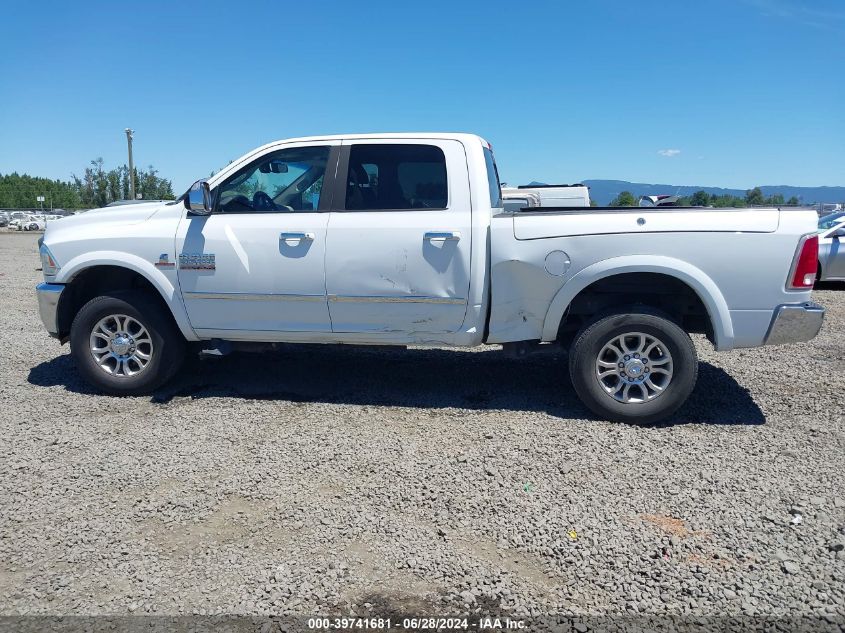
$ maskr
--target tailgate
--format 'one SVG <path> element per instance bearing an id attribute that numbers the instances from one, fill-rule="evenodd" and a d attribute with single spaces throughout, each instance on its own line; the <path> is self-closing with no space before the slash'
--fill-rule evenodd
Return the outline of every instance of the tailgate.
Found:
<path id="1" fill-rule="evenodd" d="M 689 232 L 734 232 L 771 233 L 777 231 L 780 213 L 778 209 L 715 210 L 711 209 L 675 209 L 633 208 L 629 210 L 592 210 L 537 212 L 519 212 L 514 215 L 514 236 L 520 240 L 525 240 L 572 236 L 623 233 Z"/>

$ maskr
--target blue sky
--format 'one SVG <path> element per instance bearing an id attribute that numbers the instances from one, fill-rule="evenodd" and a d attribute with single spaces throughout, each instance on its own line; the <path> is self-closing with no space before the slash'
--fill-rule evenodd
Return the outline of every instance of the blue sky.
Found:
<path id="1" fill-rule="evenodd" d="M 0 174 L 12 171 L 66 179 L 100 155 L 110 167 L 125 162 L 125 126 L 134 127 L 136 164 L 153 165 L 180 190 L 254 147 L 274 139 L 313 134 L 380 131 L 469 131 L 492 141 L 503 179 L 514 185 L 528 181 L 567 182 L 593 178 L 748 188 L 757 184 L 845 185 L 845 4 L 840 0 L 706 0 L 699 2 L 597 0 L 589 2 L 391 1 L 363 2 L 250 2 L 20 3 L 5 12 L 0 45 Z"/>

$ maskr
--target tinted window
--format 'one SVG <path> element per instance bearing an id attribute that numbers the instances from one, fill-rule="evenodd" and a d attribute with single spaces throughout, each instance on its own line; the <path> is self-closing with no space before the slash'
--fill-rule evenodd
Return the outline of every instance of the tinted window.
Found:
<path id="1" fill-rule="evenodd" d="M 224 212 L 273 212 L 312 211 L 318 209 L 330 147 L 315 147 L 290 148 L 265 156 L 241 170 L 221 185 L 218 200 L 218 210 Z"/>
<path id="2" fill-rule="evenodd" d="M 490 193 L 491 207 L 496 208 L 502 207 L 502 200 L 501 189 L 497 169 L 492 151 L 489 148 L 485 147 L 483 148 L 487 172 L 488 184 Z"/>
<path id="3" fill-rule="evenodd" d="M 356 144 L 351 147 L 346 182 L 345 209 L 350 210 L 361 210 L 446 209 L 448 201 L 448 191 L 445 155 L 439 147 L 428 145 L 394 144 Z"/>

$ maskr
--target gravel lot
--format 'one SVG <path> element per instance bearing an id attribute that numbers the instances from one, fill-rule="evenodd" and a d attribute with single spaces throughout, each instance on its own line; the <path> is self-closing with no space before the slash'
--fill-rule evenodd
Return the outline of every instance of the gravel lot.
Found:
<path id="1" fill-rule="evenodd" d="M 193 363 L 178 382 L 153 397 L 116 399 L 95 394 L 80 381 L 66 348 L 47 336 L 38 318 L 33 286 L 41 279 L 35 235 L 0 233 L 0 406 L 0 594 L 3 614 L 253 613 L 296 614 L 487 611 L 516 614 L 812 614 L 845 617 L 845 287 L 831 286 L 814 294 L 829 310 L 822 334 L 808 345 L 715 353 L 704 339 L 695 340 L 702 360 L 699 384 L 689 404 L 667 424 L 644 428 L 597 421 L 574 397 L 561 358 L 545 355 L 514 362 L 497 351 L 389 350 L 297 346 L 268 356 L 243 355 Z"/>

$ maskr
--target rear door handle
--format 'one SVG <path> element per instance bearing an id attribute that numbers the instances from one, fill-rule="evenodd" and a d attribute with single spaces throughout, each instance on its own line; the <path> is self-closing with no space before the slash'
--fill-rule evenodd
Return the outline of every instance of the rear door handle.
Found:
<path id="1" fill-rule="evenodd" d="M 461 236 L 460 232 L 454 231 L 433 231 L 431 232 L 426 232 L 423 238 L 429 241 L 445 241 L 447 240 L 456 241 L 460 240 Z"/>
<path id="2" fill-rule="evenodd" d="M 282 232 L 280 235 L 280 239 L 284 241 L 313 241 L 315 238 L 315 234 L 311 232 Z"/>

